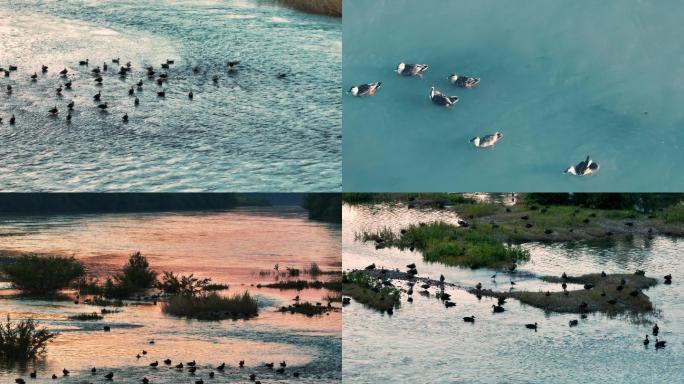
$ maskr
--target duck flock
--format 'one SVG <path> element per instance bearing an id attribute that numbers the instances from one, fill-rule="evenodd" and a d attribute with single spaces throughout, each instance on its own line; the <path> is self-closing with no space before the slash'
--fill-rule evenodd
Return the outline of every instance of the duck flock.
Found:
<path id="1" fill-rule="evenodd" d="M 576 176 L 587 176 L 599 172 L 599 165 L 588 156 L 585 160 L 568 167 L 563 173 Z M 429 64 L 408 64 L 403 62 L 399 63 L 395 71 L 399 76 L 410 77 L 417 77 L 423 80 L 423 75 L 429 69 Z M 459 96 L 450 96 L 444 93 L 432 86 L 429 95 L 429 100 L 437 106 L 450 109 L 457 104 L 459 100 Z M 357 97 L 370 97 L 375 95 L 381 87 L 382 82 L 375 82 L 358 85 L 351 87 L 348 92 L 351 95 Z M 470 143 L 477 148 L 493 148 L 504 136 L 500 131 L 480 137 L 475 137 L 470 139 Z M 447 77 L 451 84 L 462 89 L 471 89 L 475 87 L 480 83 L 481 79 L 476 77 L 471 77 L 454 73 Z"/>
<path id="2" fill-rule="evenodd" d="M 415 263 L 406 265 L 407 270 L 406 274 L 409 278 L 407 282 L 407 288 L 405 292 L 407 295 L 407 302 L 412 303 L 413 301 L 414 288 L 418 290 L 418 294 L 428 297 L 431 295 L 429 289 L 433 288 L 437 288 L 435 295 L 437 299 L 441 300 L 447 309 L 453 307 L 457 304 L 451 300 L 451 294 L 445 292 L 446 283 L 444 275 L 440 275 L 439 281 L 435 281 L 427 279 L 417 286 L 419 282 L 414 279 L 418 273 Z M 660 329 L 657 323 L 652 328 L 652 335 L 656 337 L 654 343 L 655 350 L 665 348 L 667 341 L 657 339 Z M 497 297 L 497 304 L 492 304 L 492 313 L 496 314 L 505 312 L 506 297 Z M 579 303 L 580 318 L 586 319 L 589 305 L 585 302 Z M 568 275 L 564 272 L 561 276 L 561 286 L 565 295 L 569 295 L 566 282 Z M 482 283 L 478 282 L 473 291 L 479 299 L 481 297 Z M 525 328 L 537 331 L 539 324 L 536 322 L 523 324 Z M 464 322 L 474 324 L 476 320 L 475 315 L 462 317 Z M 664 284 L 668 285 L 672 284 L 672 274 L 664 275 Z M 389 278 L 381 278 L 383 286 L 394 286 Z M 627 283 L 624 277 L 616 288 L 620 292 Z M 642 342 L 644 347 L 648 347 L 651 341 L 648 334 Z M 574 327 L 579 325 L 579 320 L 575 319 L 569 321 L 569 327 Z M 371 264 L 364 269 L 368 271 L 376 270 L 376 264 Z M 516 268 L 515 263 L 508 267 L 508 273 L 514 273 Z M 583 289 L 591 289 L 595 286 L 591 284 L 585 284 Z M 350 298 L 343 298 L 343 304 L 350 304 Z M 639 275 L 645 275 L 644 271 L 639 270 L 634 274 Z M 629 294 L 635 296 L 639 294 L 638 289 Z M 393 308 L 387 310 L 388 315 L 393 315 Z M 497 277 L 497 272 L 490 278 L 495 281 Z M 602 271 L 600 276 L 607 277 L 606 273 Z M 607 301 L 612 304 L 616 303 L 614 299 Z M 511 278 L 510 282 L 511 286 L 516 284 Z M 546 291 L 546 296 L 550 295 L 550 291 Z M 605 290 L 600 296 L 606 296 Z M 388 272 L 382 268 L 381 272 Z"/>
<path id="3" fill-rule="evenodd" d="M 106 62 L 93 68 L 88 58 L 77 62 L 79 68 L 85 68 L 90 77 L 85 79 L 77 76 L 82 70 L 71 70 L 66 67 L 59 71 L 57 79 L 50 77 L 50 69 L 45 65 L 41 66 L 40 71 L 36 71 L 25 80 L 32 83 L 45 82 L 52 82 L 57 103 L 45 113 L 54 118 L 62 116 L 66 124 L 70 124 L 74 118 L 73 112 L 75 108 L 91 109 L 106 114 L 111 102 L 108 102 L 108 84 L 116 80 L 125 81 L 134 78 L 138 80 L 130 86 L 127 92 L 130 102 L 129 106 L 133 109 L 140 105 L 144 87 L 154 87 L 154 93 L 159 100 L 167 97 L 167 88 L 172 80 L 170 76 L 171 70 L 176 60 L 168 59 L 157 67 L 150 65 L 145 66 L 143 71 L 136 71 L 130 60 L 122 64 L 121 58 L 113 58 L 110 63 Z M 78 106 L 69 94 L 75 87 L 92 88 L 92 105 Z M 19 68 L 15 65 L 9 65 L 7 68 L 0 66 L 0 77 L 8 78 L 20 76 L 15 74 Z M 240 61 L 232 60 L 226 63 L 225 71 L 229 75 L 236 75 L 240 69 Z M 6 94 L 11 97 L 24 90 L 15 83 L 15 87 L 9 84 L 5 86 Z M 188 68 L 193 75 L 199 75 L 202 71 L 201 67 L 196 65 Z M 216 73 L 211 76 L 213 84 L 218 85 L 222 74 Z M 10 126 L 17 124 L 17 118 L 13 113 L 7 120 Z M 129 113 L 125 112 L 120 118 L 125 124 L 130 120 Z M 193 100 L 194 94 L 192 89 L 186 90 L 188 100 Z M 277 74 L 278 79 L 286 78 L 286 74 Z M 0 125 L 4 118 L 0 115 Z M 112 90 L 110 94 L 116 92 Z"/>
<path id="4" fill-rule="evenodd" d="M 157 371 L 164 367 L 173 372 L 180 375 L 186 372 L 193 378 L 195 384 L 203 384 L 209 381 L 197 376 L 204 374 L 208 380 L 217 377 L 215 370 L 222 374 L 228 368 L 225 361 L 213 368 L 210 366 L 202 366 L 194 360 L 189 362 L 175 362 L 168 357 L 161 361 L 157 360 L 148 364 L 146 368 L 153 371 Z M 283 361 L 276 365 L 274 362 L 263 364 L 266 369 L 284 377 L 290 373 L 286 371 L 287 366 L 287 362 Z M 108 381 L 114 381 L 116 374 L 112 371 L 101 372 L 93 366 L 90 371 L 90 376 L 94 378 L 100 376 Z M 245 373 L 245 378 L 256 384 L 261 384 L 258 371 L 257 372 Z M 64 368 L 60 375 L 56 374 L 50 375 L 51 379 L 56 380 L 62 377 L 70 377 L 71 373 L 68 369 Z M 244 360 L 240 360 L 235 368 L 241 371 L 246 370 Z M 138 360 L 145 356 L 149 357 L 148 350 L 143 350 L 135 356 Z M 137 382 L 144 384 L 152 384 L 151 380 L 144 376 Z M 29 376 L 32 380 L 38 378 L 38 372 L 35 370 L 29 373 Z M 15 384 L 25 384 L 27 381 L 23 378 L 15 378 Z M 300 372 L 294 371 L 290 374 L 294 378 L 300 378 Z M 155 344 L 154 340 L 150 340 L 148 344 Z M 160 384 L 165 381 L 159 381 Z"/>

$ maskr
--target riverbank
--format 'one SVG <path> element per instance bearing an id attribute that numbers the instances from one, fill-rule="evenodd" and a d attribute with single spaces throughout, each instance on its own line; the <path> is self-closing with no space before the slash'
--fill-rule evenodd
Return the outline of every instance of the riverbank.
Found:
<path id="1" fill-rule="evenodd" d="M 310 0 L 275 0 L 278 4 L 304 12 L 337 17 L 342 17 L 342 0 L 318 0 L 314 1 Z"/>

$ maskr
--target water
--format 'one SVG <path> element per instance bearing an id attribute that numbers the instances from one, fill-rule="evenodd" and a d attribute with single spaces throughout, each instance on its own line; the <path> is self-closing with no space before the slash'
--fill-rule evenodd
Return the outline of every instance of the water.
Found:
<path id="1" fill-rule="evenodd" d="M 535 0 L 523 2 L 486 0 L 438 1 L 381 0 L 377 1 L 345 0 L 343 82 L 345 90 L 359 83 L 382 81 L 383 85 L 376 96 L 367 100 L 344 95 L 344 189 L 352 191 L 511 191 L 680 191 L 684 186 L 684 176 L 679 168 L 684 142 L 683 123 L 684 47 L 680 43 L 680 16 L 684 10 L 684 3 L 677 1 L 577 1 L 571 2 Z M 571 177 L 561 172 L 585 158 L 588 154 L 601 165 L 600 173 L 591 177 Z M 441 110 L 427 99 L 431 85 L 462 99 L 451 111 Z M 430 64 L 423 80 L 399 77 L 392 72 L 399 62 Z M 505 135 L 493 150 L 476 150 L 469 142 L 470 138 L 500 131 Z M 454 87 L 445 78 L 454 72 L 483 78 L 481 83 L 471 91 Z"/>
<path id="2" fill-rule="evenodd" d="M 262 380 L 276 377 L 285 382 L 293 380 L 291 374 L 298 370 L 301 374 L 298 382 L 339 383 L 341 374 L 341 312 L 312 318 L 275 312 L 278 307 L 290 304 L 297 293 L 303 300 L 325 302 L 323 297 L 335 294 L 326 290 L 282 291 L 253 287 L 258 283 L 269 283 L 278 279 L 273 273 L 266 275 L 259 273 L 273 271 L 273 266 L 302 268 L 315 261 L 324 271 L 340 269 L 340 227 L 309 221 L 305 211 L 298 208 L 250 209 L 222 212 L 208 212 L 10 217 L 0 217 L 0 254 L 34 252 L 75 256 L 84 262 L 90 275 L 102 278 L 121 268 L 131 251 L 138 250 L 147 256 L 153 269 L 210 278 L 219 283 L 228 283 L 231 288 L 222 294 L 230 295 L 247 290 L 258 296 L 261 308 L 258 317 L 250 320 L 210 322 L 180 319 L 162 314 L 160 305 L 128 305 L 119 313 L 106 315 L 104 320 L 93 322 L 69 321 L 67 315 L 100 311 L 98 307 L 64 301 L 17 299 L 5 284 L 0 285 L 0 311 L 3 317 L 8 314 L 14 319 L 32 317 L 60 335 L 48 348 L 47 355 L 28 366 L 0 365 L 0 383 L 19 376 L 26 377 L 31 370 L 38 369 L 39 382 L 51 382 L 49 376 L 67 366 L 74 378 L 63 382 L 80 383 L 84 380 L 101 381 L 104 374 L 112 370 L 118 382 L 139 382 L 144 375 L 153 382 L 186 383 L 194 379 L 188 372 L 178 373 L 165 367 L 155 370 L 148 367 L 149 362 L 171 358 L 175 363 L 196 360 L 200 366 L 195 377 L 207 379 L 208 371 L 224 361 L 229 366 L 224 373 L 216 373 L 217 380 L 245 381 L 253 371 Z M 264 367 L 264 362 L 288 362 L 287 375 L 278 375 Z M 101 372 L 91 379 L 90 369 L 93 365 Z M 111 333 L 102 333 L 103 324 L 111 325 Z M 237 368 L 238 360 L 245 360 L 246 369 Z M 135 358 L 143 349 L 149 353 L 139 360 Z M 147 344 L 150 339 L 156 340 L 154 345 Z M 322 275 L 319 280 L 333 278 Z"/>
<path id="3" fill-rule="evenodd" d="M 531 251 L 531 261 L 520 265 L 520 277 L 514 277 L 517 289 L 538 290 L 559 290 L 558 284 L 546 284 L 537 279 L 537 275 L 583 274 L 602 270 L 613 273 L 643 269 L 657 278 L 671 272 L 675 282 L 669 286 L 660 284 L 646 291 L 656 309 L 656 313 L 642 318 L 620 316 L 613 318 L 599 314 L 591 314 L 576 327 L 570 329 L 567 322 L 580 316 L 569 314 L 554 314 L 511 300 L 505 305 L 506 313 L 492 315 L 493 300 L 486 298 L 480 300 L 460 289 L 447 289 L 457 306 L 447 310 L 439 300 L 416 295 L 411 305 L 403 294 L 401 307 L 391 316 L 381 314 L 353 301 L 344 309 L 343 330 L 344 382 L 369 383 L 384 381 L 400 383 L 421 382 L 462 383 L 565 383 L 594 382 L 649 383 L 678 382 L 684 367 L 681 357 L 684 350 L 684 293 L 679 282 L 684 265 L 679 255 L 682 248 L 681 240 L 658 237 L 651 241 L 640 239 L 599 244 L 582 243 L 566 244 L 524 244 Z M 345 206 L 343 210 L 343 261 L 345 270 L 364 267 L 369 264 L 405 270 L 405 265 L 415 261 L 420 277 L 445 275 L 446 281 L 472 287 L 480 281 L 485 288 L 504 290 L 510 288 L 508 276 L 500 274 L 495 281 L 491 280 L 492 269 L 470 270 L 423 262 L 420 253 L 389 249 L 375 250 L 374 245 L 354 241 L 354 233 L 388 226 L 397 231 L 409 223 L 433 220 L 454 221 L 456 216 L 445 211 L 409 210 L 404 206 Z M 645 350 L 641 342 L 652 326 L 656 321 L 661 329 L 659 338 L 667 341 L 667 347 L 656 352 L 652 345 Z M 539 332 L 528 331 L 522 324 L 539 322 Z M 476 315 L 476 324 L 465 324 L 461 317 Z"/>
<path id="4" fill-rule="evenodd" d="M 309 15 L 256 0 L 196 1 L 192 0 L 116 1 L 2 1 L 0 8 L 0 67 L 19 66 L 10 78 L 0 77 L 0 143 L 0 189 L 19 191 L 333 191 L 341 188 L 341 102 L 339 98 L 341 51 L 341 21 L 337 18 Z M 155 93 L 162 88 L 146 78 L 144 67 L 152 64 L 159 73 L 159 65 L 167 59 L 176 59 L 170 70 L 164 100 Z M 90 70 L 106 61 L 110 65 L 102 87 L 95 86 Z M 111 60 L 132 61 L 133 74 L 121 81 Z M 63 82 L 57 73 L 66 67 L 74 88 L 57 98 L 55 90 Z M 144 83 L 138 108 L 127 91 L 142 78 Z M 109 113 L 100 113 L 91 97 L 101 89 L 103 102 L 109 103 Z M 65 124 L 66 106 L 72 99 L 76 104 L 71 125 Z M 236 74 L 227 73 L 226 61 L 241 60 L 241 70 Z M 60 111 L 58 117 L 50 117 L 48 110 L 56 105 Z M 29 82 L 29 76 L 37 71 L 40 75 L 36 83 Z M 78 60 L 90 59 L 90 67 L 78 66 Z M 9 126 L 10 114 L 16 114 L 17 125 Z M 5 93 L 6 84 L 15 88 L 11 96 Z M 48 74 L 40 74 L 42 64 L 49 66 Z M 125 112 L 131 117 L 127 125 L 121 121 Z M 188 91 L 194 91 L 194 101 L 188 101 Z M 212 83 L 212 75 L 221 76 L 217 84 Z M 193 66 L 200 66 L 200 73 L 192 73 Z M 284 80 L 276 77 L 281 73 L 288 75 Z"/>

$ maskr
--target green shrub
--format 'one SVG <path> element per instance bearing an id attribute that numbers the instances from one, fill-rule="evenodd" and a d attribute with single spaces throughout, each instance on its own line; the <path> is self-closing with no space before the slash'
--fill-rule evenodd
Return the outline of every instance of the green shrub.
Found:
<path id="1" fill-rule="evenodd" d="M 400 307 L 400 292 L 396 287 L 383 285 L 378 281 L 374 280 L 363 271 L 354 271 L 352 272 L 343 274 L 341 282 L 343 287 L 342 292 L 346 295 L 353 297 L 357 301 L 377 310 L 384 311 L 392 310 L 396 307 Z"/>
<path id="2" fill-rule="evenodd" d="M 181 275 L 176 275 L 171 272 L 164 272 L 161 281 L 157 283 L 157 287 L 166 294 L 179 295 L 194 296 L 204 291 L 227 289 L 227 286 L 216 284 L 210 284 L 212 280 L 208 278 L 202 279 L 195 278 L 193 273 L 189 276 Z"/>
<path id="3" fill-rule="evenodd" d="M 106 280 L 104 287 L 104 296 L 107 298 L 126 298 L 131 296 L 138 292 L 146 290 L 154 287 L 156 283 L 157 273 L 149 268 L 149 263 L 146 258 L 139 252 L 135 252 L 130 257 L 127 264 L 123 268 L 122 272 Z"/>
<path id="4" fill-rule="evenodd" d="M 70 320 L 84 321 L 103 320 L 103 316 L 94 312 L 92 313 L 83 313 L 76 315 L 72 315 L 68 316 L 69 321 Z"/>
<path id="5" fill-rule="evenodd" d="M 52 293 L 61 289 L 66 288 L 74 281 L 85 274 L 85 269 L 82 263 L 71 257 L 26 255 L 17 259 L 14 263 L 2 266 L 2 271 L 8 280 L 17 288 L 29 294 L 41 294 Z"/>
<path id="6" fill-rule="evenodd" d="M 666 223 L 670 223 L 677 224 L 684 223 L 684 205 L 679 204 L 668 207 L 664 211 L 664 219 Z"/>
<path id="7" fill-rule="evenodd" d="M 0 324 L 0 360 L 9 361 L 24 361 L 32 359 L 44 353 L 48 343 L 52 341 L 57 335 L 44 328 L 38 330 L 38 323 L 32 319 L 22 320 L 17 323 L 10 321 L 9 315 L 5 323 Z"/>
<path id="8" fill-rule="evenodd" d="M 200 294 L 196 296 L 184 295 L 174 296 L 161 307 L 163 312 L 174 316 L 192 318 L 203 320 L 218 320 L 232 318 L 249 318 L 258 315 L 258 307 L 257 300 L 251 296 L 247 291 L 242 294 L 237 294 L 231 297 L 222 297 L 215 293 Z"/>

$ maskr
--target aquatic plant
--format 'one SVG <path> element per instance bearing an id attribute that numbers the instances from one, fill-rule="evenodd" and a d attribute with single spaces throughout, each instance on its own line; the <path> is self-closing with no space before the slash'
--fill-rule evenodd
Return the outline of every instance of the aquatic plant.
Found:
<path id="1" fill-rule="evenodd" d="M 8 315 L 6 323 L 0 323 L 0 360 L 5 361 L 24 361 L 32 359 L 44 353 L 48 343 L 58 336 L 44 328 L 38 330 L 38 323 L 32 319 L 27 319 L 16 322 L 12 322 Z"/>
<path id="2" fill-rule="evenodd" d="M 194 296 L 186 295 L 180 295 L 170 298 L 168 302 L 164 303 L 162 307 L 163 312 L 174 316 L 192 318 L 203 320 L 217 320 L 235 318 L 249 318 L 258 315 L 258 304 L 256 298 L 254 298 L 247 292 L 229 297 L 223 297 L 213 292 Z"/>
<path id="3" fill-rule="evenodd" d="M 156 282 L 157 273 L 149 268 L 149 263 L 146 257 L 139 252 L 135 252 L 130 257 L 128 262 L 124 267 L 122 273 L 114 276 L 118 283 L 127 287 L 133 291 L 138 291 L 152 288 Z"/>
<path id="4" fill-rule="evenodd" d="M 460 193 L 343 193 L 342 198 L 345 203 L 352 204 L 381 203 L 393 203 L 400 202 L 404 203 L 425 205 L 433 207 L 438 207 L 445 204 L 464 204 L 473 203 L 474 201 Z"/>
<path id="5" fill-rule="evenodd" d="M 669 224 L 680 224 L 684 223 L 684 204 L 676 204 L 664 209 L 663 213 L 664 221 Z"/>
<path id="6" fill-rule="evenodd" d="M 31 254 L 22 256 L 17 259 L 13 263 L 2 266 L 0 270 L 15 287 L 28 294 L 49 294 L 67 287 L 75 280 L 85 274 L 85 268 L 81 262 L 72 257 L 48 256 L 40 256 Z"/>
<path id="7" fill-rule="evenodd" d="M 104 317 L 97 313 L 93 312 L 94 313 L 83 313 L 76 315 L 72 315 L 68 316 L 69 321 L 70 320 L 85 321 L 102 320 Z"/>
<path id="8" fill-rule="evenodd" d="M 285 313 L 288 312 L 292 314 L 302 314 L 311 317 L 324 314 L 324 313 L 332 311 L 334 307 L 328 306 L 323 306 L 319 303 L 314 304 L 309 302 L 300 303 L 299 302 L 294 304 L 287 306 L 282 307 L 277 311 Z"/>
<path id="9" fill-rule="evenodd" d="M 311 276 L 316 276 L 320 275 L 324 273 L 320 268 L 316 262 L 312 262 L 309 267 L 307 271 Z"/>
<path id="10" fill-rule="evenodd" d="M 85 277 L 80 277 L 82 278 L 77 279 L 73 285 L 73 286 L 80 294 L 89 295 L 104 295 L 104 287 L 99 283 L 97 279 Z"/>
<path id="11" fill-rule="evenodd" d="M 284 290 L 287 289 L 301 290 L 306 289 L 323 289 L 323 288 L 334 291 L 341 291 L 341 285 L 339 280 L 334 280 L 325 282 L 319 281 L 293 280 L 288 280 L 262 285 L 260 284 L 256 287 L 272 288 Z"/>
<path id="12" fill-rule="evenodd" d="M 290 277 L 296 277 L 300 275 L 300 269 L 296 268 L 287 267 L 286 269 L 287 271 L 287 275 Z"/>
<path id="13" fill-rule="evenodd" d="M 193 296 L 205 291 L 212 291 L 228 289 L 228 285 L 218 284 L 211 284 L 211 279 L 209 278 L 201 279 L 194 277 L 194 273 L 187 276 L 183 275 L 176 275 L 172 272 L 167 272 L 165 271 L 160 281 L 156 284 L 157 288 L 168 294 L 177 295 L 175 294 Z"/>
<path id="14" fill-rule="evenodd" d="M 384 311 L 392 310 L 400 305 L 400 292 L 396 287 L 383 285 L 380 281 L 375 280 L 364 271 L 353 271 L 348 273 L 343 273 L 342 284 L 342 291 L 344 295 L 351 296 L 357 301 L 377 310 Z"/>
<path id="15" fill-rule="evenodd" d="M 117 299 L 111 300 L 100 296 L 96 296 L 91 299 L 84 300 L 84 303 L 96 306 L 107 307 L 109 306 L 114 307 L 122 307 L 126 305 L 121 299 Z"/>
<path id="16" fill-rule="evenodd" d="M 340 294 L 336 295 L 328 295 L 324 297 L 324 300 L 330 302 L 330 303 L 337 302 L 342 302 L 342 295 Z"/>

